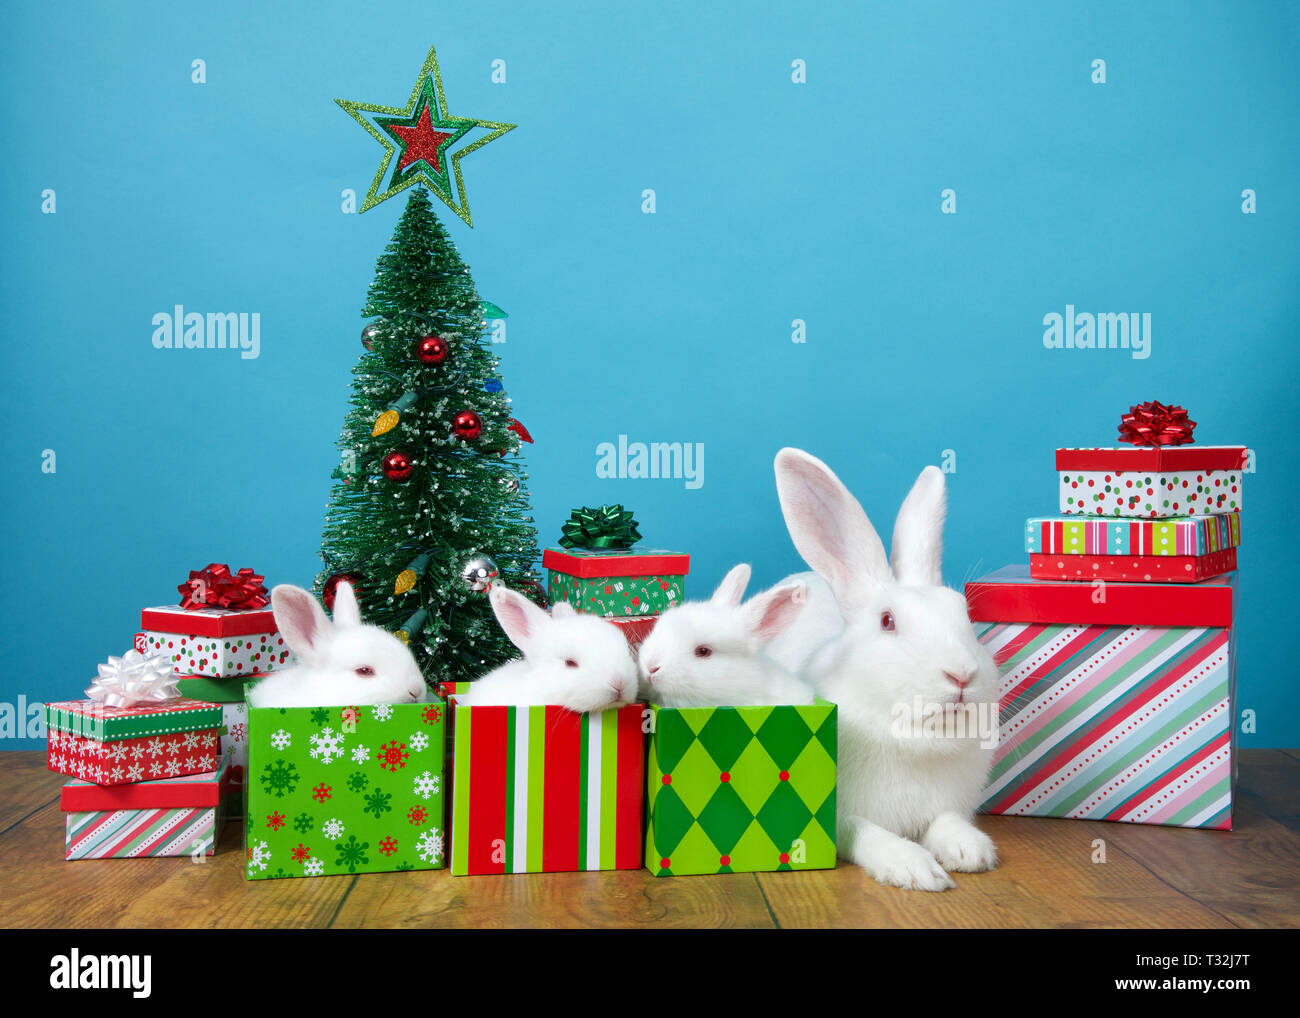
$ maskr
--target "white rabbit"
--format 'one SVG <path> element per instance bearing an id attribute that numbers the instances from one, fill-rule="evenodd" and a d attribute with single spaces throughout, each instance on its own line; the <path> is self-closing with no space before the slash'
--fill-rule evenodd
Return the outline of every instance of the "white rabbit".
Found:
<path id="1" fill-rule="evenodd" d="M 807 704 L 814 701 L 813 688 L 767 657 L 762 648 L 788 627 L 803 608 L 805 589 L 797 583 L 782 583 L 740 605 L 751 571 L 748 564 L 734 566 L 708 601 L 686 603 L 672 608 L 659 619 L 639 650 L 639 670 L 647 697 L 666 707 L 684 707 Z"/>
<path id="2" fill-rule="evenodd" d="M 272 672 L 249 690 L 249 703 L 254 707 L 281 707 L 367 705 L 420 701 L 428 689 L 410 650 L 391 634 L 378 627 L 363 623 L 354 591 L 346 581 L 337 584 L 332 623 L 311 593 L 294 585 L 277 585 L 270 594 L 278 630 L 299 661 L 296 666 Z"/>
<path id="3" fill-rule="evenodd" d="M 491 606 L 504 632 L 525 657 L 506 663 L 471 683 L 468 693 L 456 696 L 458 704 L 470 706 L 493 705 L 558 705 L 580 714 L 633 704 L 637 696 L 636 668 L 624 633 L 600 616 L 578 614 L 568 602 L 556 602 L 550 615 L 521 594 L 497 584 L 490 591 Z"/>
<path id="4" fill-rule="evenodd" d="M 846 623 L 842 635 L 817 654 L 805 675 L 821 696 L 839 705 L 838 853 L 886 884 L 934 891 L 956 886 L 946 871 L 982 872 L 998 864 L 993 841 L 973 825 L 973 814 L 981 802 L 997 733 L 998 670 L 989 652 L 976 640 L 963 595 L 941 585 L 941 536 L 946 507 L 944 476 L 935 466 L 924 468 L 901 507 L 895 526 L 891 570 L 881 541 L 859 503 L 826 465 L 803 451 L 786 448 L 777 454 L 775 465 L 778 493 L 788 529 L 801 556 L 827 581 Z M 918 714 L 941 721 L 928 734 Z"/>
<path id="5" fill-rule="evenodd" d="M 786 577 L 781 584 L 799 584 L 805 588 L 806 594 L 803 608 L 790 626 L 766 647 L 767 656 L 793 674 L 800 675 L 808 671 L 817 652 L 830 644 L 844 632 L 845 623 L 829 584 L 814 572 L 803 572 Z"/>

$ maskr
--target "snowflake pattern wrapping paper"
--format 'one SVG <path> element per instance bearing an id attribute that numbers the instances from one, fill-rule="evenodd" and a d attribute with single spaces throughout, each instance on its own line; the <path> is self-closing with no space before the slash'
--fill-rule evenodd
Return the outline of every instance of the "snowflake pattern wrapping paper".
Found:
<path id="1" fill-rule="evenodd" d="M 812 705 L 675 708 L 650 707 L 655 713 L 647 766 L 646 867 L 657 876 L 834 868 L 836 864 L 837 707 L 820 699 Z"/>
<path id="2" fill-rule="evenodd" d="M 566 600 L 578 611 L 612 618 L 654 616 L 683 601 L 685 580 L 689 567 L 689 555 L 672 551 L 652 550 L 632 552 L 624 549 L 605 550 L 548 548 L 543 553 L 543 566 L 548 569 L 547 594 L 552 603 Z"/>
<path id="3" fill-rule="evenodd" d="M 446 705 L 438 702 L 350 707 L 247 708 L 248 764 L 245 781 L 245 872 L 249 879 L 314 876 L 442 868 L 445 863 L 445 833 L 443 829 L 443 763 Z"/>
<path id="4" fill-rule="evenodd" d="M 1093 601 L 1091 584 L 1029 579 L 1023 567 L 1007 567 L 965 586 L 977 635 L 994 656 L 1002 674 L 999 741 L 988 783 L 983 812 L 1231 830 L 1235 748 L 1235 703 L 1234 574 L 1193 584 L 1113 584 L 1106 602 Z"/>
<path id="5" fill-rule="evenodd" d="M 47 732 L 47 765 L 50 770 L 102 785 L 117 785 L 212 771 L 218 766 L 222 712 L 219 704 L 180 698 L 164 703 L 125 707 L 107 707 L 90 700 L 46 703 L 44 710 Z"/>

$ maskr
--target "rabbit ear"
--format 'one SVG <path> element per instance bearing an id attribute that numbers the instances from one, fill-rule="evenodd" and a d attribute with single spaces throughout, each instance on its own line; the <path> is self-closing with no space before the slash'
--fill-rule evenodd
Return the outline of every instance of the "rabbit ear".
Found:
<path id="1" fill-rule="evenodd" d="M 711 601 L 717 605 L 734 607 L 740 604 L 751 575 L 751 567 L 747 564 L 742 563 L 737 565 L 730 570 L 712 596 Z"/>
<path id="2" fill-rule="evenodd" d="M 899 511 L 894 530 L 891 555 L 893 572 L 898 582 L 907 585 L 942 585 L 941 559 L 942 555 L 942 532 L 946 511 L 946 484 L 942 471 L 934 466 L 927 466 L 921 472 Z"/>
<path id="3" fill-rule="evenodd" d="M 878 586 L 892 579 L 882 543 L 860 504 L 831 470 L 823 462 L 801 450 L 786 448 L 777 453 L 775 464 L 778 495 L 788 530 L 797 549 L 809 566 L 829 583 L 844 617 L 851 618 L 862 603 Z"/>
<path id="4" fill-rule="evenodd" d="M 345 581 L 341 581 L 336 585 L 333 609 L 333 620 L 336 625 L 347 627 L 361 626 L 361 615 L 355 592 L 351 584 Z"/>
<path id="5" fill-rule="evenodd" d="M 801 582 L 775 587 L 752 598 L 742 609 L 742 616 L 746 630 L 759 641 L 760 645 L 765 645 L 780 636 L 796 619 L 807 600 L 807 589 Z"/>
<path id="6" fill-rule="evenodd" d="M 569 601 L 557 601 L 552 605 L 551 612 L 552 618 L 564 618 L 576 616 L 577 612 Z"/>
<path id="7" fill-rule="evenodd" d="M 306 662 L 320 660 L 333 636 L 333 626 L 314 596 L 306 590 L 295 586 L 282 584 L 272 588 L 271 597 L 274 617 L 280 634 L 296 656 Z"/>
<path id="8" fill-rule="evenodd" d="M 526 654 L 539 634 L 550 622 L 550 616 L 526 597 L 502 585 L 495 585 L 491 588 L 490 597 L 492 608 L 502 629 L 513 644 Z"/>

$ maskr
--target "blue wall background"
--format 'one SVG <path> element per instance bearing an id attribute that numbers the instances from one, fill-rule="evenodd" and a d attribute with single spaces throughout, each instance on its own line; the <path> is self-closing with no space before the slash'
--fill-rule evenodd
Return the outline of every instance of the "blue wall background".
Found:
<path id="1" fill-rule="evenodd" d="M 919 468 L 955 451 L 945 573 L 950 584 L 1023 557 L 1023 519 L 1055 507 L 1054 447 L 1110 443 L 1121 411 L 1151 397 L 1187 405 L 1206 444 L 1247 443 L 1255 450 L 1240 561 L 1239 701 L 1259 717 L 1243 745 L 1300 745 L 1294 658 L 1297 351 L 1297 7 L 1280 4 L 822 4 L 816 16 L 768 4 L 375 4 L 69 5 L 10 13 L 0 66 L 7 158 L 0 166 L 4 219 L 3 488 L 5 664 L 0 702 L 79 696 L 99 661 L 130 646 L 141 606 L 167 602 L 188 570 L 214 560 L 257 567 L 272 582 L 311 582 L 367 287 L 405 198 L 356 216 L 340 212 L 342 189 L 366 190 L 380 150 L 332 101 L 339 97 L 403 107 L 429 45 L 436 44 L 451 112 L 521 125 L 463 161 L 476 227 L 444 217 L 483 294 L 511 312 L 502 370 L 517 413 L 537 438 L 527 454 L 537 521 L 548 544 L 572 505 L 622 501 L 635 510 L 649 543 L 691 551 L 694 593 L 705 593 L 736 560 L 751 560 L 763 585 L 801 566 L 781 525 L 770 459 L 786 443 L 813 450 L 839 470 L 884 531 Z M 260 312 L 262 355 L 153 349 L 151 316 L 179 302 L 191 310 Z M 1069 304 L 1082 310 L 1151 312 L 1153 355 L 1044 349 L 1042 317 Z M 704 443 L 706 480 L 597 480 L 595 447 L 618 439 Z M 957 215 L 940 214 L 942 189 L 957 191 Z M 190 83 L 193 59 L 206 60 L 207 84 Z M 642 189 L 656 189 L 657 213 L 641 213 Z M 806 60 L 807 84 L 791 82 L 792 60 Z M 57 191 L 57 213 L 40 212 L 45 188 Z M 791 342 L 793 319 L 807 321 L 806 343 Z M 56 450 L 57 473 L 41 472 L 44 449 Z M 489 80 L 496 58 L 506 60 L 507 83 Z M 1092 60 L 1106 60 L 1106 84 L 1092 82 Z M 1257 214 L 1241 212 L 1246 188 L 1257 192 Z"/>

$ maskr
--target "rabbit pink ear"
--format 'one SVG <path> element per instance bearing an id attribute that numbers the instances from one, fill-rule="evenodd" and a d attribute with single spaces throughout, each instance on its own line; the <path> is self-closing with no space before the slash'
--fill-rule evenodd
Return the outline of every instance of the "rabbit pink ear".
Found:
<path id="1" fill-rule="evenodd" d="M 872 591 L 892 578 L 882 542 L 859 503 L 838 478 L 823 462 L 801 450 L 786 447 L 775 458 L 776 481 L 781 508 L 793 542 L 808 565 L 828 582 L 845 619 L 852 619 Z"/>
<path id="2" fill-rule="evenodd" d="M 741 609 L 746 629 L 761 645 L 765 645 L 778 637 L 795 621 L 808 598 L 807 588 L 801 583 L 793 583 L 773 588 L 753 598 Z"/>
<path id="3" fill-rule="evenodd" d="M 513 644 L 526 654 L 530 646 L 550 620 L 546 612 L 524 596 L 502 585 L 493 585 L 489 596 L 494 613 L 502 629 Z"/>
<path id="4" fill-rule="evenodd" d="M 751 576 L 751 567 L 747 564 L 742 563 L 735 566 L 728 572 L 710 599 L 714 604 L 733 607 L 740 604 Z"/>
<path id="5" fill-rule="evenodd" d="M 336 586 L 333 609 L 333 619 L 336 625 L 348 627 L 360 626 L 362 621 L 358 602 L 353 587 L 347 581 L 341 581 Z"/>
<path id="6" fill-rule="evenodd" d="M 304 661 L 319 660 L 332 637 L 333 628 L 320 605 L 309 592 L 296 586 L 281 584 L 272 589 L 271 598 L 274 617 L 280 634 L 296 656 Z"/>
<path id="7" fill-rule="evenodd" d="M 901 506 L 895 523 L 891 557 L 893 572 L 898 582 L 907 585 L 941 585 L 942 532 L 946 511 L 946 487 L 944 475 L 936 466 L 927 466 L 922 471 Z"/>

